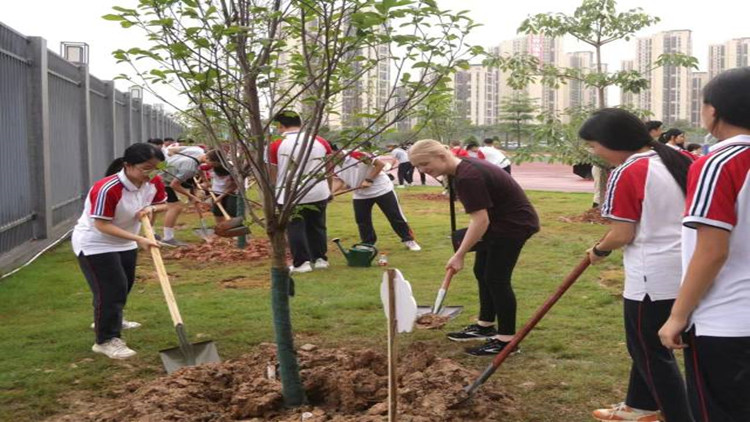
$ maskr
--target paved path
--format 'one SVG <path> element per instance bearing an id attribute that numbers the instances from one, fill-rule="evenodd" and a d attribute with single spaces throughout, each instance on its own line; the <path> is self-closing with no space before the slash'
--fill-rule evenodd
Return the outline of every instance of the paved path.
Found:
<path id="1" fill-rule="evenodd" d="M 588 192 L 593 193 L 593 182 L 588 180 L 584 180 L 572 172 L 572 166 L 559 164 L 550 164 L 538 162 L 518 164 L 514 164 L 512 168 L 512 175 L 521 186 L 527 190 L 534 190 L 564 192 Z M 431 186 L 437 186 L 438 184 L 435 180 L 428 176 L 427 179 L 427 184 Z M 419 173 L 415 171 L 415 175 L 414 179 L 415 183 L 419 184 Z M 391 173 L 396 176 L 395 170 Z"/>

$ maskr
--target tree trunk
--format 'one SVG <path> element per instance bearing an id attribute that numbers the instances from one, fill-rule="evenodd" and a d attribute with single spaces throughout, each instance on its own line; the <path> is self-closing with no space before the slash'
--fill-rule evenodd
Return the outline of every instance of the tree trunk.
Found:
<path id="1" fill-rule="evenodd" d="M 275 336 L 277 347 L 277 358 L 279 363 L 284 403 L 285 407 L 297 407 L 306 403 L 305 392 L 300 377 L 298 362 L 294 345 L 289 303 L 290 291 L 290 278 L 286 263 L 286 242 L 283 230 L 277 229 L 268 233 L 272 248 L 271 289 L 271 301 Z"/>

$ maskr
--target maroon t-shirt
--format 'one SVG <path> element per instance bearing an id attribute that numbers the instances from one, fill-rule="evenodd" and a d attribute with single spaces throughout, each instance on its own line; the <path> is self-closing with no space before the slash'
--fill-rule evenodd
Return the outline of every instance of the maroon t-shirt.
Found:
<path id="1" fill-rule="evenodd" d="M 502 238 L 527 239 L 539 230 L 539 220 L 536 212 L 522 189 L 514 179 L 505 171 L 501 168 L 483 160 L 469 158 L 463 160 L 457 167 L 454 181 L 457 194 L 467 213 L 471 213 L 486 208 L 491 222 L 483 239 Z"/>

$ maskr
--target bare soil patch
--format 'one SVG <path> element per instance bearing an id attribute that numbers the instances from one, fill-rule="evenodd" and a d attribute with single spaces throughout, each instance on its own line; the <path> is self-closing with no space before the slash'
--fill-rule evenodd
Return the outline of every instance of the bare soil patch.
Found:
<path id="1" fill-rule="evenodd" d="M 275 346 L 265 343 L 255 353 L 222 363 L 182 369 L 172 374 L 148 382 L 132 381 L 116 389 L 108 399 L 72 399 L 70 414 L 53 417 L 52 421 L 76 422 L 99 421 L 117 422 L 184 421 L 221 422 L 233 420 L 299 422 L 306 411 L 306 421 L 371 422 L 384 420 L 387 413 L 387 359 L 384 353 L 370 349 L 354 350 L 340 348 L 320 349 L 313 345 L 305 345 L 298 350 L 302 377 L 310 405 L 296 409 L 283 409 L 280 380 L 268 375 L 275 372 Z M 418 422 L 502 420 L 504 416 L 516 412 L 512 398 L 489 384 L 482 387 L 469 402 L 457 408 L 450 408 L 462 392 L 462 388 L 474 380 L 478 372 L 464 368 L 455 361 L 436 357 L 424 343 L 415 343 L 401 356 L 399 366 L 399 420 Z"/>
<path id="2" fill-rule="evenodd" d="M 606 225 L 610 224 L 610 220 L 607 219 L 601 216 L 601 210 L 598 208 L 590 208 L 581 214 L 573 216 L 562 216 L 558 218 L 560 221 L 568 223 L 581 223 L 599 224 Z"/>

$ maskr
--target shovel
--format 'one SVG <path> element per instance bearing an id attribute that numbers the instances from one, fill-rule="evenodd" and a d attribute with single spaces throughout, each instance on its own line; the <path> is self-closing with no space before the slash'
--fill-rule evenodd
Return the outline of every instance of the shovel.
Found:
<path id="1" fill-rule="evenodd" d="M 575 282 L 591 263 L 587 255 L 564 280 L 558 288 L 532 316 L 523 327 L 492 361 L 492 362 L 472 384 L 464 388 L 462 395 L 457 402 L 449 407 L 454 408 L 471 398 L 478 389 L 499 367 L 503 362 L 514 350 L 518 345 L 541 320 L 552 307 Z"/>
<path id="2" fill-rule="evenodd" d="M 179 347 L 159 351 L 166 373 L 171 373 L 183 367 L 206 363 L 219 363 L 221 360 L 214 342 L 210 340 L 191 344 L 188 339 L 181 316 L 178 309 L 162 259 L 159 248 L 150 248 L 157 273 L 179 341 Z M 150 240 L 155 241 L 155 239 L 149 218 L 145 215 L 141 220 L 146 235 Z"/>
<path id="3" fill-rule="evenodd" d="M 244 221 L 243 217 L 231 217 L 217 198 L 213 191 L 209 190 L 208 192 L 225 219 L 226 220 L 218 224 L 217 224 L 215 232 L 218 235 L 224 237 L 236 237 L 250 234 L 248 227 L 244 225 Z"/>
<path id="4" fill-rule="evenodd" d="M 438 291 L 432 310 L 432 314 L 439 314 L 442 309 L 444 300 L 451 282 L 452 278 L 455 274 L 455 270 L 452 268 L 448 268 L 446 272 L 445 276 Z"/>
<path id="5" fill-rule="evenodd" d="M 194 201 L 195 208 L 199 218 L 201 224 L 201 228 L 193 230 L 195 234 L 202 238 L 205 242 L 210 242 L 210 236 L 213 235 L 213 230 L 208 228 L 202 213 L 199 202 Z M 196 187 L 200 186 L 198 179 L 194 177 L 193 180 Z"/>

